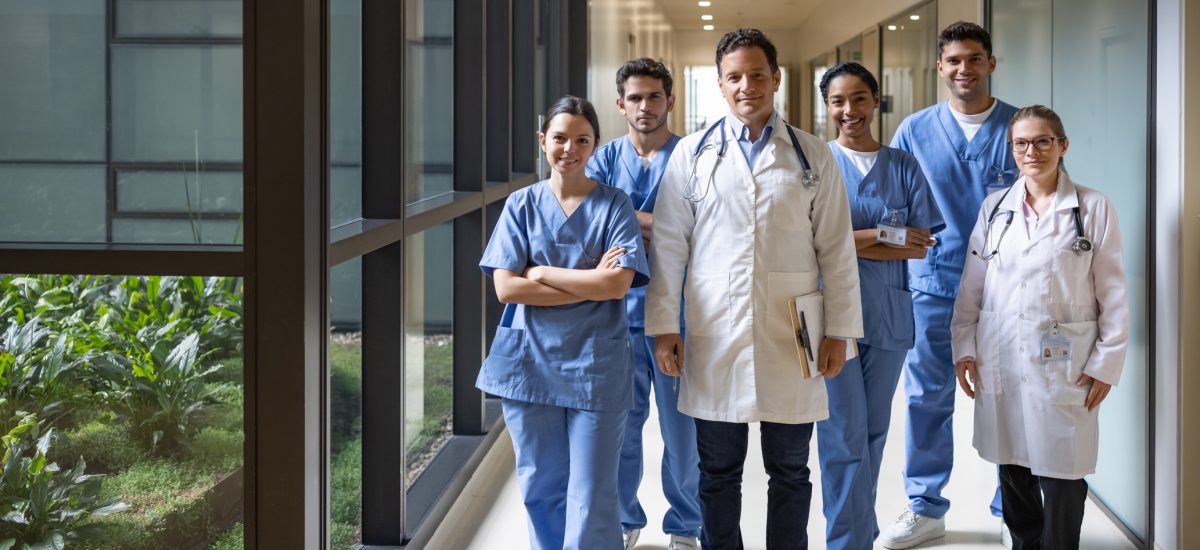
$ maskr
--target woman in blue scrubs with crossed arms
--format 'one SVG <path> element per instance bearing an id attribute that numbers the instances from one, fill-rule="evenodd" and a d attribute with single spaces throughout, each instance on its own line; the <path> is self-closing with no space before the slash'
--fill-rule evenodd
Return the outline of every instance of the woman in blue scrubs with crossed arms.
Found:
<path id="1" fill-rule="evenodd" d="M 527 511 L 531 544 L 534 550 L 582 549 L 619 550 L 623 547 L 617 495 L 617 472 L 626 415 L 632 404 L 632 367 L 624 297 L 631 286 L 642 287 L 650 280 L 640 231 L 630 198 L 621 190 L 589 180 L 583 171 L 599 140 L 599 125 L 593 105 L 579 98 L 566 95 L 550 109 L 538 139 L 552 169 L 551 178 L 510 194 L 479 265 L 493 279 L 498 298 L 507 307 L 475 386 L 503 398 L 503 414 L 515 448 L 517 474 Z"/>
<path id="2" fill-rule="evenodd" d="M 819 86 L 831 120 L 838 126 L 839 138 L 829 143 L 847 186 L 859 269 L 865 337 L 858 340 L 859 355 L 848 361 L 840 376 L 826 380 L 831 418 L 818 423 L 818 440 L 828 549 L 871 549 L 879 531 L 875 515 L 875 494 L 890 419 L 891 405 L 907 350 L 914 345 L 913 305 L 908 286 L 907 259 L 923 258 L 934 241 L 931 235 L 945 226 L 916 159 L 905 152 L 881 145 L 871 134 L 871 122 L 879 102 L 879 87 L 875 78 L 861 65 L 851 62 L 837 65 L 825 73 Z"/>

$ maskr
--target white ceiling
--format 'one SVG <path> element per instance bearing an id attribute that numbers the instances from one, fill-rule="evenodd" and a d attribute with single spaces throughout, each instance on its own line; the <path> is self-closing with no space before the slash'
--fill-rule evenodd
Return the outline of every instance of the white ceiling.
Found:
<path id="1" fill-rule="evenodd" d="M 712 5 L 708 7 L 700 7 L 697 0 L 659 0 L 675 30 L 702 30 L 703 24 L 713 24 L 716 32 L 727 32 L 738 28 L 749 27 L 767 30 L 795 30 L 826 0 L 710 0 Z M 713 21 L 701 21 L 702 14 L 714 15 Z"/>

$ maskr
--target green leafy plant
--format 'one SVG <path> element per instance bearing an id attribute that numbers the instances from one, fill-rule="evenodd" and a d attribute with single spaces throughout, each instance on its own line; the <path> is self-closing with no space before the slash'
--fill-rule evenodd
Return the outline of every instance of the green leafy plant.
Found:
<path id="1" fill-rule="evenodd" d="M 203 409 L 214 402 L 214 395 L 218 386 L 206 383 L 206 377 L 222 369 L 220 363 L 206 368 L 202 365 L 209 355 L 200 353 L 200 339 L 198 333 L 190 333 L 172 347 L 169 339 L 147 342 L 145 351 L 135 351 L 125 356 L 113 353 L 107 354 L 97 361 L 97 371 L 107 382 L 107 387 L 97 393 L 113 407 L 115 412 L 129 419 L 134 436 L 153 454 L 168 454 L 188 445 L 189 438 L 197 427 L 195 421 Z"/>
<path id="2" fill-rule="evenodd" d="M 17 411 L 29 411 L 41 418 L 52 420 L 61 415 L 67 386 L 74 379 L 78 367 L 89 362 L 93 356 L 89 353 L 73 360 L 69 358 L 70 347 L 66 335 L 60 336 L 48 350 L 45 344 L 49 338 L 50 330 L 41 326 L 38 318 L 34 318 L 23 324 L 11 323 L 0 338 L 0 430 L 5 432 L 12 428 L 18 417 Z"/>
<path id="3" fill-rule="evenodd" d="M 155 340 L 194 332 L 204 337 L 205 352 L 220 351 L 225 354 L 232 354 L 241 349 L 243 311 L 239 279 L 165 276 L 128 277 L 112 288 L 99 308 L 101 320 L 95 327 L 99 341 L 110 343 L 115 351 L 124 347 L 145 350 L 146 335 L 153 333 Z"/>
<path id="4" fill-rule="evenodd" d="M 67 542 L 86 537 L 94 527 L 83 523 L 87 518 L 110 515 L 125 509 L 125 503 L 99 497 L 103 476 L 85 474 L 85 461 L 80 457 L 73 468 L 63 469 L 46 458 L 56 437 L 53 428 L 43 431 L 36 415 L 23 412 L 19 421 L 1 440 L 4 452 L 0 467 L 0 549 L 15 548 L 32 550 L 65 548 Z"/>

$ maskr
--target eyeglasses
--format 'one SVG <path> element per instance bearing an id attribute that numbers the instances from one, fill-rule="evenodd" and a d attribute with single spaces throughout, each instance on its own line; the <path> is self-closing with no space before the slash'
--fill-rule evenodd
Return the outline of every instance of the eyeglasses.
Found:
<path id="1" fill-rule="evenodd" d="M 1011 148 L 1014 153 L 1024 153 L 1032 143 L 1039 151 L 1048 151 L 1056 143 L 1066 139 L 1062 137 L 1056 137 L 1045 136 L 1030 140 L 1018 139 L 1010 142 Z"/>

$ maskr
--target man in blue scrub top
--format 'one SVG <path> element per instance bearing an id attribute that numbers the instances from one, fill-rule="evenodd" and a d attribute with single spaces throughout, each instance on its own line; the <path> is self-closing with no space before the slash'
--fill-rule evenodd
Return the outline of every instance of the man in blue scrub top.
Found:
<path id="1" fill-rule="evenodd" d="M 950 100 L 919 111 L 901 122 L 891 146 L 913 154 L 920 164 L 947 225 L 925 259 L 909 261 L 916 327 L 916 345 L 907 355 L 904 382 L 907 398 L 905 487 L 910 501 L 896 522 L 883 532 L 878 540 L 887 548 L 904 549 L 944 535 L 949 501 L 941 494 L 949 479 L 953 461 L 952 418 L 954 406 L 955 374 L 951 349 L 950 321 L 967 251 L 967 241 L 973 229 L 981 203 L 988 193 L 1010 186 L 1019 175 L 1007 142 L 1007 127 L 1016 108 L 990 96 L 988 79 L 996 64 L 989 33 L 978 25 L 960 21 L 945 28 L 939 35 L 937 69 L 949 91 Z M 992 502 L 992 515 L 1000 516 L 998 491 Z"/>
<path id="2" fill-rule="evenodd" d="M 670 536 L 669 550 L 698 549 L 701 523 L 698 489 L 699 473 L 694 420 L 678 411 L 677 381 L 657 370 L 653 358 L 654 338 L 644 336 L 644 288 L 635 288 L 626 295 L 630 338 L 634 357 L 634 405 L 627 418 L 618 479 L 621 520 L 626 550 L 633 548 L 648 520 L 637 496 L 643 472 L 642 428 L 648 416 L 649 396 L 653 387 L 664 448 L 661 470 L 663 491 L 670 507 L 663 519 L 663 532 Z M 626 62 L 617 72 L 617 107 L 628 121 L 628 134 L 599 148 L 588 163 L 587 175 L 596 181 L 619 188 L 632 198 L 643 237 L 648 241 L 653 225 L 653 213 L 660 179 L 679 138 L 667 128 L 668 113 L 673 109 L 672 78 L 668 69 L 660 62 L 645 57 Z"/>

